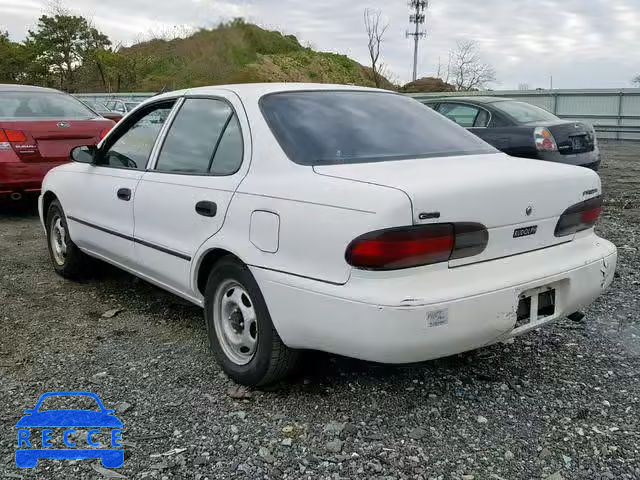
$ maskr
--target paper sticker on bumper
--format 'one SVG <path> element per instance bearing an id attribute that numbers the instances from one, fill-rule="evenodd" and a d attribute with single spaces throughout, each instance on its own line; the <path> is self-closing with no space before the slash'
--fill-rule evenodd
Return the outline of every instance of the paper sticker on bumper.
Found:
<path id="1" fill-rule="evenodd" d="M 427 327 L 431 328 L 434 327 L 438 327 L 443 326 L 448 324 L 448 310 L 444 309 L 445 310 L 439 310 L 435 311 L 427 312 Z"/>

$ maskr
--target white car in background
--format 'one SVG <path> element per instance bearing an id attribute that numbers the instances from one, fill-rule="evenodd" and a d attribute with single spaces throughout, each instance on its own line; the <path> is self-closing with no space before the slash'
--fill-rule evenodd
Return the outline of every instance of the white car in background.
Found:
<path id="1" fill-rule="evenodd" d="M 386 91 L 355 87 L 303 84 L 262 84 L 197 88 L 154 96 L 125 117 L 97 147 L 78 148 L 71 153 L 75 162 L 54 169 L 45 178 L 39 207 L 54 268 L 63 277 L 82 275 L 88 255 L 106 261 L 203 307 L 211 346 L 224 371 L 241 384 L 262 385 L 279 380 L 292 368 L 301 349 L 315 349 L 382 363 L 417 362 L 475 349 L 519 335 L 577 311 L 594 301 L 612 282 L 617 258 L 615 246 L 595 235 L 593 227 L 601 212 L 601 186 L 597 173 L 576 167 L 509 157 L 415 100 Z"/>

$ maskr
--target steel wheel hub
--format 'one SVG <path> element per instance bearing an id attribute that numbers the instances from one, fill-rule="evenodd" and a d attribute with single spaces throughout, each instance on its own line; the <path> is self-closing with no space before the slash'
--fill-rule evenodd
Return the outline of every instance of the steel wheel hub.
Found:
<path id="1" fill-rule="evenodd" d="M 213 306 L 213 317 L 215 331 L 221 348 L 227 357 L 237 365 L 245 365 L 251 361 L 256 352 L 258 335 L 257 322 L 257 315 L 252 300 L 244 287 L 234 280 L 227 280 L 222 282 L 215 292 Z"/>
<path id="2" fill-rule="evenodd" d="M 56 216 L 52 221 L 52 225 L 50 235 L 50 243 L 54 258 L 57 264 L 61 266 L 64 265 L 67 253 L 66 234 L 66 230 L 62 224 L 62 220 L 60 216 Z"/>

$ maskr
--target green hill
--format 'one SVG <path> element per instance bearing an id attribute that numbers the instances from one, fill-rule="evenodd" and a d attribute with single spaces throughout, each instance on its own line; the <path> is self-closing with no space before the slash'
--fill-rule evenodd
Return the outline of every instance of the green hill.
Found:
<path id="1" fill-rule="evenodd" d="M 124 49 L 106 59 L 100 73 L 97 64 L 86 65 L 80 90 L 87 91 L 104 91 L 104 83 L 100 79 L 100 74 L 107 77 L 107 83 L 112 91 L 150 91 L 169 90 L 214 84 L 282 81 L 335 83 L 374 86 L 371 70 L 344 55 L 315 51 L 300 44 L 296 37 L 266 30 L 238 19 L 211 30 L 203 29 L 186 38 L 167 40 L 156 39 L 136 44 Z M 394 88 L 386 81 L 385 88 Z"/>

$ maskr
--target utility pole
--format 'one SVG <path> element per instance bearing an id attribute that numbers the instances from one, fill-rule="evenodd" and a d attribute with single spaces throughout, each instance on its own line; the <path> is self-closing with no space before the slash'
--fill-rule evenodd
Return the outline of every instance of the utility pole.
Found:
<path id="1" fill-rule="evenodd" d="M 415 25 L 415 30 L 412 32 L 407 31 L 406 36 L 409 37 L 414 37 L 414 48 L 413 71 L 413 81 L 416 81 L 417 77 L 418 47 L 420 39 L 426 36 L 426 32 L 420 29 L 425 22 L 426 18 L 426 11 L 428 7 L 428 0 L 409 0 L 408 4 L 410 9 L 413 13 L 410 16 L 410 23 Z"/>

